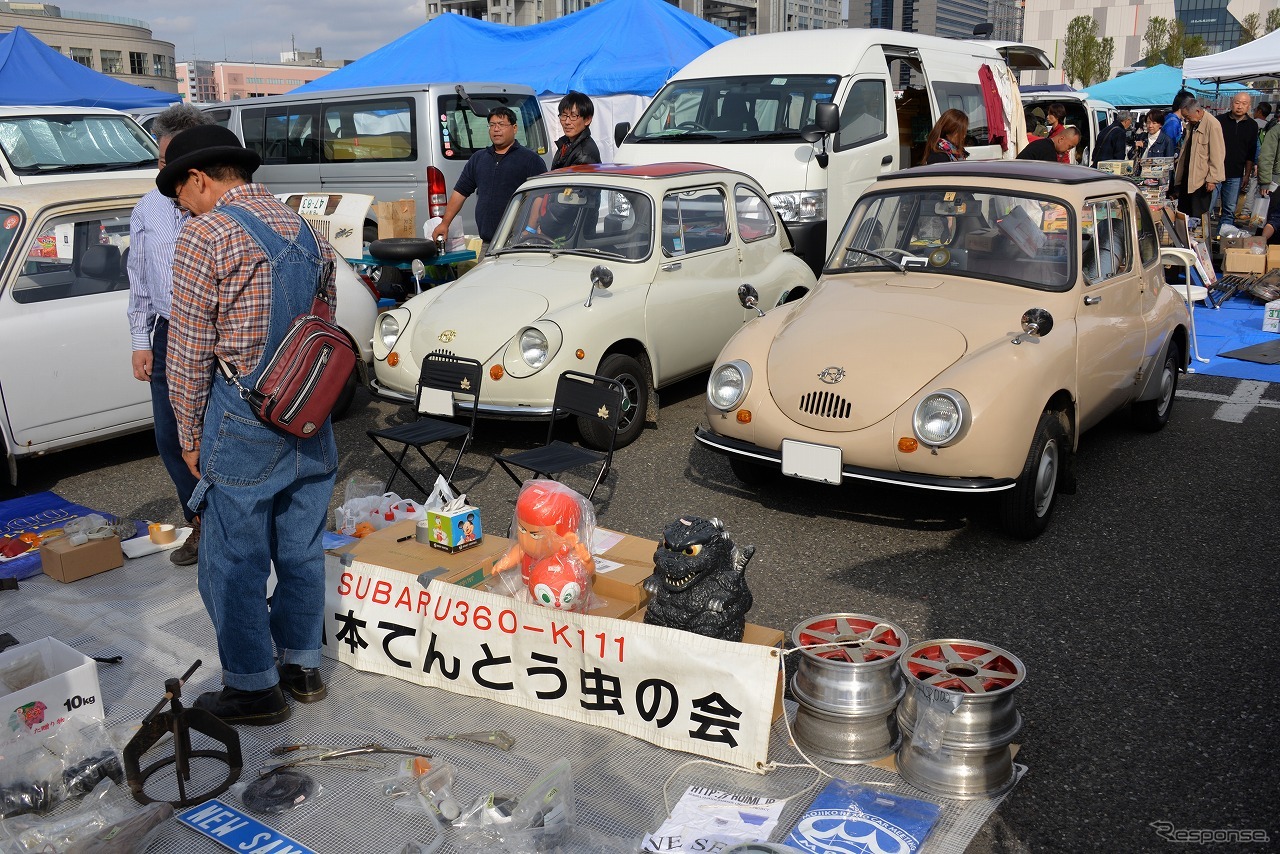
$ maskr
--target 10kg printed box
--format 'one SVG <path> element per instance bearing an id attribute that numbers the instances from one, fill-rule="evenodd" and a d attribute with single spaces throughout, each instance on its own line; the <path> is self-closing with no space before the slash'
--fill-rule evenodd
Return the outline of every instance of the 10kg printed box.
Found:
<path id="1" fill-rule="evenodd" d="M 13 740 L 23 733 L 44 732 L 74 717 L 83 722 L 104 719 L 104 713 L 96 664 L 92 659 L 53 638 L 46 638 L 13 647 L 0 654 L 0 745 Z"/>

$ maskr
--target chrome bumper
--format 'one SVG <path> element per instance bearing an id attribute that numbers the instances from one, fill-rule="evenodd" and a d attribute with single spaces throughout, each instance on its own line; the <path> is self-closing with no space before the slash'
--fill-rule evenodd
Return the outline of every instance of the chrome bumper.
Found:
<path id="1" fill-rule="evenodd" d="M 842 467 L 842 479 L 866 481 L 888 485 L 947 492 L 972 494 L 1000 492 L 1012 488 L 1016 483 L 1014 479 L 980 478 L 954 478 L 925 475 L 914 473 L 884 471 L 848 465 Z M 695 439 L 708 448 L 722 454 L 744 458 L 766 467 L 781 468 L 781 453 L 744 442 L 715 434 L 707 426 L 700 426 L 695 429 Z"/>

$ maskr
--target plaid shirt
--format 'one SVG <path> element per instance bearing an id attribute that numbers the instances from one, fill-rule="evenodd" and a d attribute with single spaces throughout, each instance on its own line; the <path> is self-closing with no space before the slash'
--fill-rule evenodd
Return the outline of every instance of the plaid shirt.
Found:
<path id="1" fill-rule="evenodd" d="M 177 420 L 180 446 L 186 451 L 198 447 L 217 357 L 223 359 L 242 375 L 252 371 L 263 357 L 269 324 L 271 288 L 270 263 L 253 238 L 233 220 L 216 209 L 187 221 L 178 237 L 173 260 L 173 287 L 167 363 L 171 401 Z M 252 183 L 232 188 L 219 199 L 217 207 L 233 203 L 250 212 L 287 239 L 296 238 L 301 222 L 298 215 L 278 200 L 262 184 Z M 337 255 L 324 239 L 316 236 L 325 261 L 338 263 Z M 327 283 L 331 304 L 336 308 L 336 293 L 332 276 Z"/>

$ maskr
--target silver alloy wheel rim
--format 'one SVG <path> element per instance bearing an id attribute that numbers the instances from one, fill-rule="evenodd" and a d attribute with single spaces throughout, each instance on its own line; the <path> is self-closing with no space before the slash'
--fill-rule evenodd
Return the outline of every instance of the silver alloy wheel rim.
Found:
<path id="1" fill-rule="evenodd" d="M 624 393 L 619 416 L 618 429 L 620 433 L 624 433 L 634 420 L 639 396 L 638 380 L 629 372 L 624 372 L 614 378 L 622 385 Z"/>
<path id="2" fill-rule="evenodd" d="M 1173 398 L 1175 385 L 1175 374 L 1174 370 L 1170 369 L 1166 361 L 1161 379 L 1160 392 L 1160 402 L 1158 410 L 1159 415 L 1162 416 L 1167 412 Z"/>
<path id="3" fill-rule="evenodd" d="M 1045 446 L 1038 461 L 1034 485 L 1034 510 L 1037 518 L 1043 518 L 1048 512 L 1052 504 L 1058 471 L 1059 454 L 1058 440 L 1052 438 Z"/>

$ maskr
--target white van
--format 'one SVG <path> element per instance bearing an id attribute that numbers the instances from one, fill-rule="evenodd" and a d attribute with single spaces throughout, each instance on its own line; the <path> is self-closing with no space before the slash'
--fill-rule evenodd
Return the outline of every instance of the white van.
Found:
<path id="1" fill-rule="evenodd" d="M 619 162 L 637 164 L 673 161 L 701 161 L 745 172 L 761 182 L 789 230 L 798 254 L 819 272 L 856 198 L 880 175 L 922 162 L 926 135 L 944 110 L 957 107 L 970 117 L 971 159 L 995 159 L 1001 156 L 999 145 L 985 145 L 987 122 L 979 76 L 981 65 L 997 66 L 1009 59 L 1019 67 L 1051 67 L 1045 52 L 1027 46 L 991 45 L 889 30 L 835 29 L 750 36 L 721 43 L 691 61 L 661 89 L 633 128 L 621 123 L 615 130 Z"/>
<path id="2" fill-rule="evenodd" d="M 1074 160 L 1081 165 L 1093 165 L 1092 158 L 1093 149 L 1101 132 L 1107 128 L 1114 119 L 1116 108 L 1111 103 L 1091 98 L 1082 92 L 1041 92 L 1021 94 L 1028 134 L 1041 137 L 1047 134 L 1045 116 L 1049 107 L 1055 103 L 1061 103 L 1067 112 L 1063 123 L 1077 128 L 1081 135 Z"/>
<path id="3" fill-rule="evenodd" d="M 52 181 L 81 180 L 108 177 L 154 177 L 159 149 L 151 136 L 130 116 L 112 109 L 84 107 L 17 106 L 0 108 L 0 188 Z"/>
<path id="4" fill-rule="evenodd" d="M 416 200 L 417 234 L 429 218 L 442 215 L 449 195 L 471 153 L 489 146 L 487 112 L 505 106 L 517 115 L 517 141 L 550 161 L 550 145 L 537 98 L 529 86 L 478 82 L 369 87 L 281 95 L 235 101 L 205 108 L 214 121 L 233 130 L 247 147 L 259 153 L 264 162 L 254 177 L 276 193 L 309 192 L 343 192 L 372 194 L 377 201 Z M 463 208 L 464 230 L 475 234 L 474 198 Z M 376 211 L 371 207 L 364 234 L 365 241 L 377 238 Z"/>

